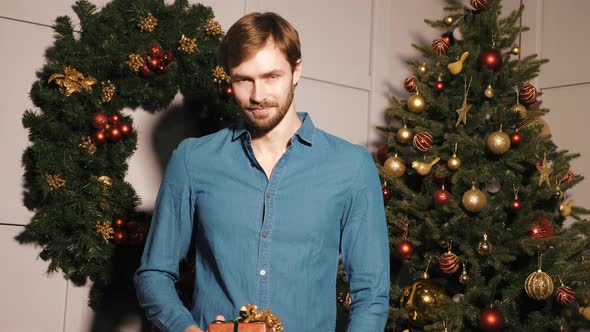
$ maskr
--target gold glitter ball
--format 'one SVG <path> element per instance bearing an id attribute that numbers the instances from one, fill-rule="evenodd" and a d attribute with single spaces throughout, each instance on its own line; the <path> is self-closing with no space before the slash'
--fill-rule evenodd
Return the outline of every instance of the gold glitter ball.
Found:
<path id="1" fill-rule="evenodd" d="M 149 32 L 153 32 L 154 30 L 157 26 L 157 19 L 150 13 L 148 13 L 147 17 L 141 19 L 139 23 L 138 24 L 138 28 L 139 26 L 141 32 L 145 32 L 145 31 Z"/>
<path id="2" fill-rule="evenodd" d="M 48 78 L 48 83 L 55 82 L 59 87 L 61 92 L 67 96 L 69 96 L 75 92 L 81 92 L 82 90 L 91 91 L 93 86 L 97 81 L 96 79 L 90 76 L 86 77 L 82 74 L 72 67 L 64 66 L 64 74 L 58 73 L 53 74 Z"/>
<path id="3" fill-rule="evenodd" d="M 144 65 L 144 60 L 142 56 L 140 54 L 132 53 L 133 54 L 129 54 L 127 63 L 130 69 L 135 72 L 138 72 L 143 65 Z"/>
<path id="4" fill-rule="evenodd" d="M 46 181 L 50 187 L 52 191 L 60 188 L 65 187 L 65 180 L 64 180 L 58 175 L 47 175 L 46 177 Z"/>
<path id="5" fill-rule="evenodd" d="M 183 34 L 180 39 L 179 41 L 179 45 L 178 50 L 191 54 L 196 52 L 198 50 L 197 47 L 196 39 L 192 39 L 187 37 Z"/>
<path id="6" fill-rule="evenodd" d="M 101 99 L 103 103 L 106 103 L 112 100 L 116 90 L 116 86 L 109 80 L 105 81 L 107 82 L 101 82 L 102 87 L 103 85 L 102 91 L 102 95 Z"/>
<path id="7" fill-rule="evenodd" d="M 224 82 L 226 83 L 230 83 L 230 78 L 222 67 L 218 65 L 212 70 L 213 80 L 216 83 L 220 84 Z"/>
<path id="8" fill-rule="evenodd" d="M 87 136 L 88 137 L 82 137 L 81 140 L 82 141 L 79 145 L 80 149 L 81 148 L 89 154 L 93 155 L 96 151 L 96 147 L 92 141 L 91 137 Z"/>
<path id="9" fill-rule="evenodd" d="M 109 221 L 106 221 L 102 222 L 96 221 L 96 230 L 97 234 L 101 235 L 104 241 L 108 243 L 108 240 L 113 238 L 114 231 Z"/>
<path id="10" fill-rule="evenodd" d="M 216 21 L 212 19 L 210 19 L 206 21 L 205 29 L 207 35 L 212 36 L 218 35 L 222 33 L 222 30 L 220 24 Z"/>

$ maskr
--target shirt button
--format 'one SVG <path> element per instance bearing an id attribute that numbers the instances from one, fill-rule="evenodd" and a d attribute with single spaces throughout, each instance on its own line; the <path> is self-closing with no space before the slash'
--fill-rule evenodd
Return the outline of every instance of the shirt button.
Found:
<path id="1" fill-rule="evenodd" d="M 266 275 L 266 271 L 263 269 L 264 270 L 260 270 L 260 272 L 259 272 L 261 276 L 265 276 Z"/>
<path id="2" fill-rule="evenodd" d="M 264 231 L 263 233 L 262 231 L 262 237 L 266 238 L 268 236 L 268 232 Z"/>
<path id="3" fill-rule="evenodd" d="M 266 198 L 270 199 L 272 196 L 269 192 L 267 195 L 266 193 Z"/>

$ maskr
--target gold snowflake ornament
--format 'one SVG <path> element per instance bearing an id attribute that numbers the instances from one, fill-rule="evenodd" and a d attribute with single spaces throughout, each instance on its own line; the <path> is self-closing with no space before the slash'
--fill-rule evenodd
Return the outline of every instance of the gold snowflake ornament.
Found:
<path id="1" fill-rule="evenodd" d="M 189 54 L 195 53 L 198 50 L 197 47 L 196 39 L 193 39 L 186 37 L 183 33 L 179 41 L 178 51 L 179 50 Z"/>
<path id="2" fill-rule="evenodd" d="M 147 17 L 141 19 L 139 23 L 138 24 L 138 28 L 139 26 L 141 32 L 145 32 L 145 31 L 149 32 L 153 32 L 155 28 L 156 28 L 158 23 L 156 18 L 150 13 L 148 13 Z"/>
<path id="3" fill-rule="evenodd" d="M 52 191 L 60 188 L 65 187 L 65 180 L 64 180 L 58 175 L 47 175 L 45 178 Z"/>
<path id="4" fill-rule="evenodd" d="M 111 101 L 114 95 L 116 90 L 116 86 L 109 80 L 105 81 L 107 82 L 101 82 L 102 88 L 102 94 L 101 99 L 102 103 L 106 103 Z"/>
<path id="5" fill-rule="evenodd" d="M 213 80 L 216 83 L 220 84 L 224 82 L 226 83 L 230 83 L 230 78 L 222 67 L 218 65 L 212 70 Z"/>
<path id="6" fill-rule="evenodd" d="M 127 63 L 130 69 L 135 72 L 138 72 L 143 65 L 144 65 L 144 60 L 142 56 L 140 54 L 132 53 L 133 54 L 129 54 Z"/>
<path id="7" fill-rule="evenodd" d="M 218 35 L 222 33 L 222 30 L 220 24 L 216 21 L 212 19 L 208 19 L 206 22 L 205 26 L 206 34 L 210 36 L 213 36 Z"/>
<path id="8" fill-rule="evenodd" d="M 104 241 L 107 242 L 111 239 L 113 238 L 114 230 L 111 225 L 110 221 L 106 221 L 102 222 L 96 221 L 96 230 L 97 234 L 101 235 Z"/>
<path id="9" fill-rule="evenodd" d="M 92 140 L 89 136 L 87 137 L 82 137 L 81 140 L 82 141 L 79 145 L 79 147 L 91 155 L 95 153 L 96 151 L 96 147 L 92 141 Z"/>

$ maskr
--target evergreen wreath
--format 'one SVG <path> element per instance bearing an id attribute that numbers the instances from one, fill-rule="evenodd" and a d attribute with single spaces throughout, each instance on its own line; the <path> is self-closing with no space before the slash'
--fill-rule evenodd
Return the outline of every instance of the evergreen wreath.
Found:
<path id="1" fill-rule="evenodd" d="M 112 256 L 118 244 L 143 243 L 147 231 L 146 225 L 132 221 L 139 200 L 134 188 L 124 180 L 128 169 L 127 161 L 137 148 L 137 138 L 131 117 L 120 113 L 121 109 L 141 107 L 150 112 L 158 112 L 167 106 L 179 92 L 183 94 L 186 106 L 190 102 L 192 112 L 199 112 L 198 117 L 210 119 L 218 126 L 225 126 L 235 121 L 241 115 L 230 97 L 229 78 L 222 68 L 215 65 L 215 53 L 223 33 L 210 8 L 198 4 L 190 6 L 187 0 L 179 0 L 168 6 L 161 0 L 113 0 L 100 10 L 92 3 L 84 0 L 76 2 L 73 8 L 80 21 L 81 31 L 75 31 L 69 16 L 57 17 L 54 27 L 56 40 L 47 53 L 48 58 L 30 92 L 30 96 L 37 109 L 25 111 L 22 121 L 29 134 L 30 145 L 24 152 L 25 183 L 24 204 L 35 214 L 20 238 L 21 242 L 31 242 L 41 245 L 40 257 L 49 263 L 48 272 L 62 271 L 65 278 L 80 286 L 89 279 L 95 283 L 90 294 L 90 306 L 96 309 L 100 303 L 103 289 L 113 280 Z"/>

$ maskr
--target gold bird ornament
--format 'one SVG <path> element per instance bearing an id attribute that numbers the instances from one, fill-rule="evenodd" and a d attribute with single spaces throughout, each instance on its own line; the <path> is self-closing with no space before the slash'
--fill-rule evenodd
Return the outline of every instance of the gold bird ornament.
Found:
<path id="1" fill-rule="evenodd" d="M 590 320 L 590 307 L 579 307 L 578 310 L 581 315 L 587 320 Z"/>
<path id="2" fill-rule="evenodd" d="M 412 167 L 416 170 L 418 174 L 423 175 L 423 176 L 429 173 L 431 169 L 440 159 L 440 157 L 436 156 L 430 163 L 426 163 L 417 161 L 413 161 L 412 163 Z"/>
<path id="3" fill-rule="evenodd" d="M 559 209 L 560 211 L 561 216 L 566 217 L 568 217 L 571 213 L 572 207 L 575 202 L 574 200 L 569 200 L 564 204 L 560 205 Z"/>
<path id="4" fill-rule="evenodd" d="M 454 75 L 458 75 L 462 70 L 464 61 L 466 60 L 469 55 L 469 52 L 465 51 L 467 52 L 463 52 L 459 60 L 455 62 L 448 64 L 447 67 L 450 73 Z"/>

